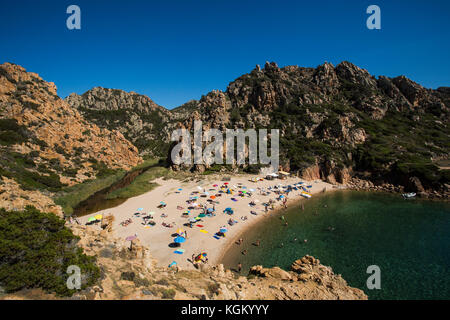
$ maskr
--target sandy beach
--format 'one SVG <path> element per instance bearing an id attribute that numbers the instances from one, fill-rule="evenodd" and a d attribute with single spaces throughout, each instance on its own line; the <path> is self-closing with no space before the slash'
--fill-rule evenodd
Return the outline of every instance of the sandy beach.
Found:
<path id="1" fill-rule="evenodd" d="M 231 177 L 230 181 L 222 181 L 223 176 L 217 175 L 211 175 L 198 182 L 183 182 L 176 180 L 168 180 L 158 179 L 154 181 L 160 185 L 151 191 L 142 195 L 131 198 L 115 208 L 106 209 L 90 215 L 78 218 L 79 222 L 84 225 L 90 218 L 98 214 L 114 216 L 113 232 L 115 236 L 123 238 L 136 235 L 142 244 L 148 247 L 153 257 L 157 259 L 161 266 L 167 266 L 174 261 L 181 269 L 194 268 L 190 261 L 192 256 L 206 251 L 210 264 L 218 264 L 223 254 L 234 242 L 237 236 L 244 234 L 245 230 L 266 217 L 275 214 L 284 207 L 274 187 L 281 185 L 285 186 L 303 182 L 303 186 L 312 186 L 308 189 L 310 194 L 321 193 L 325 187 L 328 192 L 333 189 L 333 185 L 320 181 L 305 181 L 293 176 L 283 180 L 277 179 L 254 182 L 250 181 L 256 175 L 236 175 Z M 191 227 L 183 225 L 191 219 L 202 213 L 203 209 L 188 209 L 189 205 L 186 201 L 194 197 L 199 197 L 192 202 L 211 208 L 215 207 L 215 215 L 203 217 Z M 177 248 L 170 247 L 173 242 L 175 233 L 180 228 L 184 229 L 187 234 L 186 241 Z M 293 190 L 287 196 L 287 206 L 291 205 L 301 199 L 307 200 L 300 195 L 301 191 Z M 266 212 L 263 203 L 267 203 L 270 199 L 275 200 L 274 209 Z M 224 226 L 227 228 L 226 237 L 214 238 L 215 234 Z M 143 216 L 152 215 L 155 226 L 145 225 Z M 227 208 L 232 208 L 234 214 L 230 215 L 223 212 Z M 120 223 L 130 218 L 133 222 L 125 226 Z M 230 227 L 228 222 L 230 218 L 238 222 Z M 262 190 L 269 191 L 270 186 L 272 191 L 267 195 L 260 194 Z M 207 201 L 212 196 L 216 196 L 212 201 L 219 202 L 214 204 Z M 191 210 L 188 217 L 181 216 L 187 210 Z M 178 249 L 184 249 L 184 253 L 180 254 L 174 253 Z M 226 194 L 227 189 L 233 190 L 233 194 Z M 239 191 L 246 192 L 243 197 L 239 195 Z M 167 206 L 158 209 L 162 202 Z M 172 224 L 171 229 L 162 224 Z M 256 202 L 254 206 L 249 206 L 252 201 Z M 227 182 L 226 189 L 221 188 Z M 100 228 L 99 224 L 93 228 Z M 257 215 L 251 213 L 256 211 Z"/>

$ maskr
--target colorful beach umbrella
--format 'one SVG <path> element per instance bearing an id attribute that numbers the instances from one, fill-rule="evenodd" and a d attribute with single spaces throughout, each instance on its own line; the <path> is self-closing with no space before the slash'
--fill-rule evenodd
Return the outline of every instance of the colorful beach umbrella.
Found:
<path id="1" fill-rule="evenodd" d="M 183 243 L 187 240 L 183 237 L 179 236 L 175 238 L 174 241 L 176 243 Z"/>
<path id="2" fill-rule="evenodd" d="M 88 222 L 92 222 L 98 220 L 94 217 L 90 217 L 88 220 Z"/>
<path id="3" fill-rule="evenodd" d="M 95 217 L 95 219 L 100 220 L 102 220 L 103 217 L 102 214 L 97 214 Z"/>

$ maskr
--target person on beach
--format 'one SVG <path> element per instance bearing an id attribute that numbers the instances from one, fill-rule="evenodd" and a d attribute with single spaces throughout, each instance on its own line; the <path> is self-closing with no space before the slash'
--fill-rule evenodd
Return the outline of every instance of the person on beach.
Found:
<path id="1" fill-rule="evenodd" d="M 259 247 L 260 245 L 260 240 L 258 239 L 252 244 Z"/>
<path id="2" fill-rule="evenodd" d="M 241 273 L 242 268 L 242 264 L 239 262 L 237 266 L 238 272 Z"/>
<path id="3" fill-rule="evenodd" d="M 242 255 L 246 255 L 247 254 L 247 250 L 243 250 L 241 253 Z"/>

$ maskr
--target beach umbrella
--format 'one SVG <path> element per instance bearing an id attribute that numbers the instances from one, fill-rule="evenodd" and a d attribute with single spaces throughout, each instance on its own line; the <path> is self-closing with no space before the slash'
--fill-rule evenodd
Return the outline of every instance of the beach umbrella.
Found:
<path id="1" fill-rule="evenodd" d="M 138 208 L 137 211 L 143 211 L 143 208 Z"/>
<path id="2" fill-rule="evenodd" d="M 97 214 L 95 217 L 95 219 L 100 220 L 102 220 L 103 217 L 102 214 Z"/>
<path id="3" fill-rule="evenodd" d="M 127 238 L 124 240 L 128 241 L 132 241 L 136 239 L 138 237 L 136 235 L 132 235 L 132 236 L 125 237 Z"/>
<path id="4" fill-rule="evenodd" d="M 161 201 L 160 204 L 165 205 L 167 204 L 163 201 Z"/>
<path id="5" fill-rule="evenodd" d="M 197 186 L 197 189 L 201 190 L 203 189 L 199 186 Z"/>
<path id="6" fill-rule="evenodd" d="M 177 234 L 181 234 L 184 233 L 184 230 L 180 228 L 176 231 Z"/>
<path id="7" fill-rule="evenodd" d="M 218 187 L 218 185 L 216 184 L 214 184 L 213 187 Z"/>
<path id="8" fill-rule="evenodd" d="M 197 220 L 196 218 L 191 218 L 187 221 L 195 223 Z"/>
<path id="9" fill-rule="evenodd" d="M 174 239 L 174 243 L 183 243 L 187 240 L 183 237 L 179 236 Z"/>
<path id="10" fill-rule="evenodd" d="M 221 228 L 220 231 L 222 233 L 226 233 L 227 231 L 227 229 L 225 228 Z"/>
<path id="11" fill-rule="evenodd" d="M 230 183 L 226 182 L 225 181 L 224 185 L 228 185 Z"/>
<path id="12" fill-rule="evenodd" d="M 182 191 L 182 188 L 179 188 L 178 191 Z"/>
<path id="13" fill-rule="evenodd" d="M 214 195 L 210 196 L 211 199 L 215 199 L 216 197 L 217 196 Z"/>
<path id="14" fill-rule="evenodd" d="M 199 214 L 198 217 L 202 218 L 205 217 L 205 214 L 201 213 L 203 214 Z"/>
<path id="15" fill-rule="evenodd" d="M 129 236 L 124 240 L 129 241 L 130 241 L 130 250 L 132 250 L 133 239 L 134 241 L 137 237 L 137 235 L 131 235 L 133 236 Z"/>
<path id="16" fill-rule="evenodd" d="M 90 217 L 88 220 L 88 222 L 92 222 L 98 220 L 94 217 Z"/>

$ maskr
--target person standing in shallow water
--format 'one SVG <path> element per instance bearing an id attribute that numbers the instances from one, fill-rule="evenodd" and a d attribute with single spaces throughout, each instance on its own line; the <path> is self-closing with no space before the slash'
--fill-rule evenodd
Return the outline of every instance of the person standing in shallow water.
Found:
<path id="1" fill-rule="evenodd" d="M 242 268 L 242 264 L 239 262 L 237 266 L 238 272 L 241 273 Z"/>

